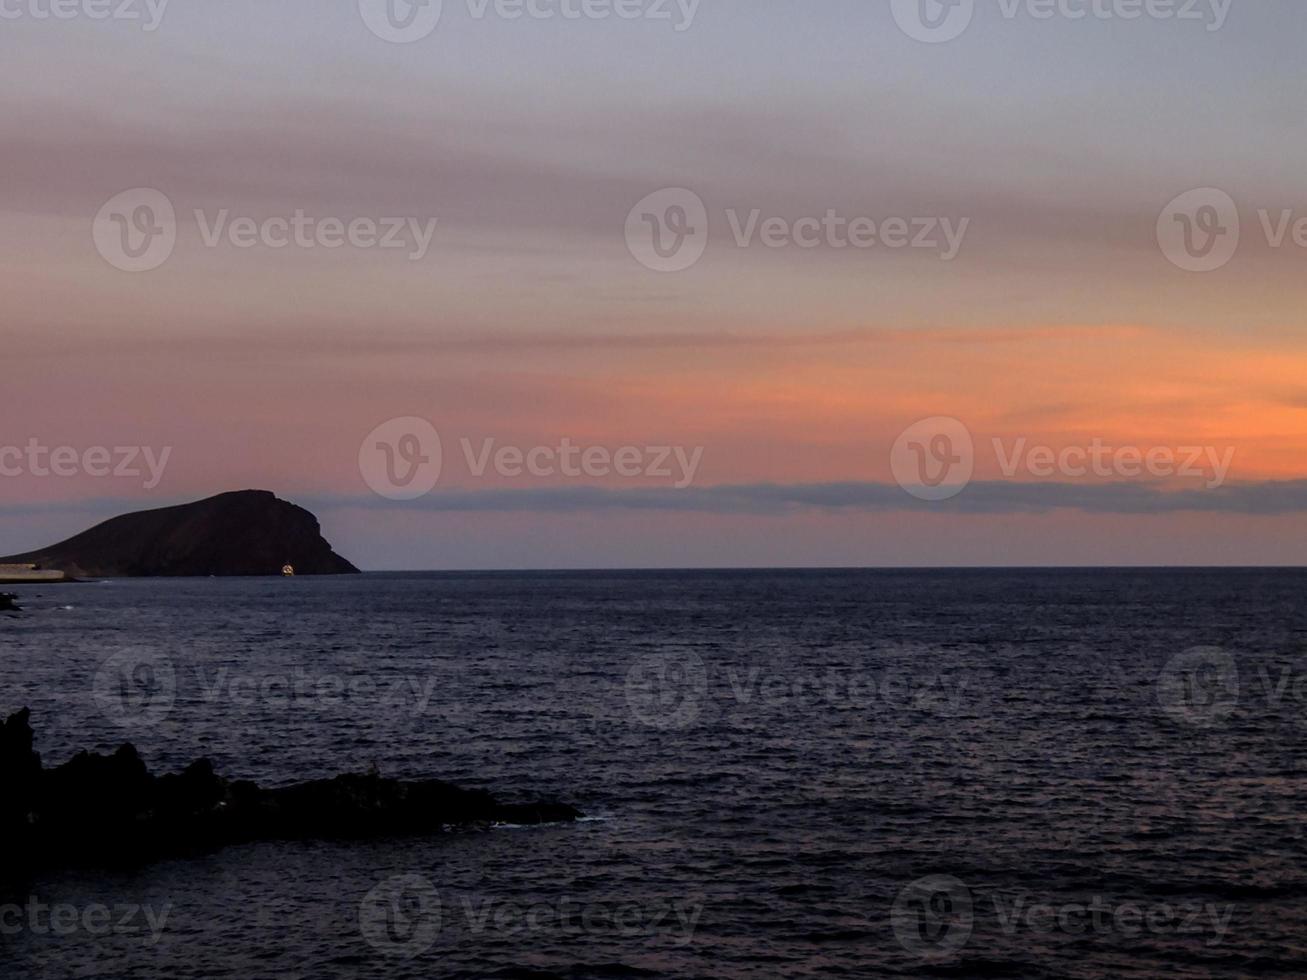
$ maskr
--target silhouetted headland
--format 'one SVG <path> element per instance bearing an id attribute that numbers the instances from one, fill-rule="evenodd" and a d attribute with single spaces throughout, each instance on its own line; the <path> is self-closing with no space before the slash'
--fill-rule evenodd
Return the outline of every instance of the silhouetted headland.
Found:
<path id="1" fill-rule="evenodd" d="M 351 574 L 360 571 L 350 562 L 335 553 L 323 536 L 315 515 L 264 490 L 229 492 L 194 503 L 128 514 L 111 519 L 63 542 L 26 554 L 0 559 L 0 578 L 4 578 L 4 565 L 12 569 L 12 582 L 47 582 L 65 577 L 110 577 L 253 576 L 286 574 L 307 575 Z"/>
<path id="2" fill-rule="evenodd" d="M 569 822 L 582 816 L 575 808 L 561 803 L 502 804 L 486 791 L 466 790 L 440 780 L 401 782 L 374 774 L 343 776 L 266 790 L 251 782 L 227 780 L 216 775 L 209 760 L 198 760 L 179 774 L 153 776 L 130 743 L 108 756 L 83 752 L 58 768 L 46 769 L 34 749 L 29 710 L 23 709 L 0 726 L 0 833 L 10 857 L 0 869 L 0 878 L 50 867 L 130 864 L 209 851 L 226 845 L 264 840 L 357 839 L 420 835 L 503 824 L 528 825 Z"/>

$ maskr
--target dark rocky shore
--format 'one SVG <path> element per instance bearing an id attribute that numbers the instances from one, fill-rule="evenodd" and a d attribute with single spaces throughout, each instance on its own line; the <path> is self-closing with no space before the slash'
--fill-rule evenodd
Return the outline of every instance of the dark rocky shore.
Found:
<path id="1" fill-rule="evenodd" d="M 582 814 L 561 803 L 502 804 L 487 792 L 466 790 L 441 781 L 400 782 L 375 775 L 348 775 L 266 790 L 249 781 L 228 781 L 216 774 L 208 760 L 197 761 L 180 774 L 153 776 L 132 745 L 123 745 L 111 757 L 83 752 L 58 768 L 46 769 L 34 750 L 28 710 L 10 716 L 0 729 L 0 830 L 7 855 L 0 867 L 0 878 L 55 866 L 135 864 L 151 860 L 206 852 L 230 844 L 264 840 L 353 839 L 432 834 L 454 829 L 488 827 L 497 823 L 537 824 L 573 821 Z"/>

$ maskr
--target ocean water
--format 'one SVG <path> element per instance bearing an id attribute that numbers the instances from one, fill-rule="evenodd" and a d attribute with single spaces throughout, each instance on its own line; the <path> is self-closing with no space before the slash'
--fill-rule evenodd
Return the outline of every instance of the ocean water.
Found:
<path id="1" fill-rule="evenodd" d="M 30 706 L 45 763 L 132 740 L 157 772 L 208 756 L 223 774 L 278 784 L 376 767 L 388 776 L 447 779 L 513 800 L 541 797 L 571 801 L 588 815 L 582 823 L 366 842 L 265 843 L 134 870 L 48 873 L 0 900 L 0 976 L 191 978 L 668 977 L 1218 977 L 1307 975 L 1307 766 L 1307 572 L 1286 570 L 842 571 L 367 575 L 349 579 L 134 581 L 19 589 L 28 611 L 0 621 L 0 712 Z"/>

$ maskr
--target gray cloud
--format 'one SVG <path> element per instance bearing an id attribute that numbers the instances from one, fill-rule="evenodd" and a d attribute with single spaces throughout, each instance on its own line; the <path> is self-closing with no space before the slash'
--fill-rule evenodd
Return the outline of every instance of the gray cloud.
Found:
<path id="1" fill-rule="evenodd" d="M 932 503 L 918 501 L 894 484 L 866 482 L 807 484 L 744 484 L 685 489 L 653 488 L 550 487 L 533 489 L 439 490 L 413 503 L 393 503 L 373 497 L 317 496 L 306 502 L 317 507 L 399 508 L 432 512 L 511 512 L 570 513 L 600 510 L 656 511 L 774 515 L 806 511 L 912 511 L 969 514 L 1033 514 L 1068 509 L 1092 514 L 1154 515 L 1187 512 L 1274 515 L 1307 512 L 1307 479 L 1239 484 L 1215 489 L 1169 490 L 1153 484 L 1124 482 L 1092 484 L 975 481 L 954 500 Z"/>

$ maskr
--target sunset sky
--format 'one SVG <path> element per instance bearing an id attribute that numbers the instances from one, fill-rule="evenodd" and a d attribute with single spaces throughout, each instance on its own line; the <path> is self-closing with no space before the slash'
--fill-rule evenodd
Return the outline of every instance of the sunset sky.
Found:
<path id="1" fill-rule="evenodd" d="M 256 486 L 312 508 L 336 549 L 367 569 L 808 565 L 1302 564 L 1307 561 L 1307 261 L 1307 193 L 1302 56 L 1307 6 L 1274 0 L 1233 0 L 1221 23 L 1204 0 L 1206 20 L 1036 17 L 983 0 L 960 37 L 928 44 L 905 34 L 887 0 L 702 0 L 689 23 L 675 2 L 669 19 L 507 18 L 450 0 L 430 36 L 400 45 L 371 32 L 355 0 L 171 0 L 158 23 L 33 16 L 45 2 L 15 0 L 1 27 L 2 446 L 172 448 L 157 487 L 131 476 L 0 474 L 0 555 L 45 545 L 114 514 Z M 703 450 L 690 486 L 664 476 L 476 475 L 464 454 L 473 445 Z M 738 245 L 732 223 L 757 218 L 923 219 L 967 229 L 954 259 L 928 248 Z M 206 242 L 215 220 L 291 218 L 298 210 L 315 219 L 437 221 L 426 250 Z M 896 483 L 891 450 L 906 428 L 934 416 L 960 420 L 975 440 L 973 483 L 950 500 L 922 502 Z M 625 230 L 635 204 L 663 188 L 688 188 L 706 205 L 709 232 L 704 257 L 683 272 L 657 272 L 638 262 Z M 360 446 L 383 422 L 425 418 L 439 431 L 444 457 L 438 486 L 412 502 L 379 496 L 360 472 Z M 160 191 L 176 209 L 176 248 L 157 269 L 126 273 L 98 252 L 92 224 L 107 201 L 135 187 Z M 1229 460 L 1225 477 L 1004 472 L 1013 447 L 1094 445 Z M 1217 188 L 1236 203 L 1240 245 L 1228 263 L 1208 273 L 1181 270 L 1158 241 L 1168 203 L 1194 188 Z"/>

